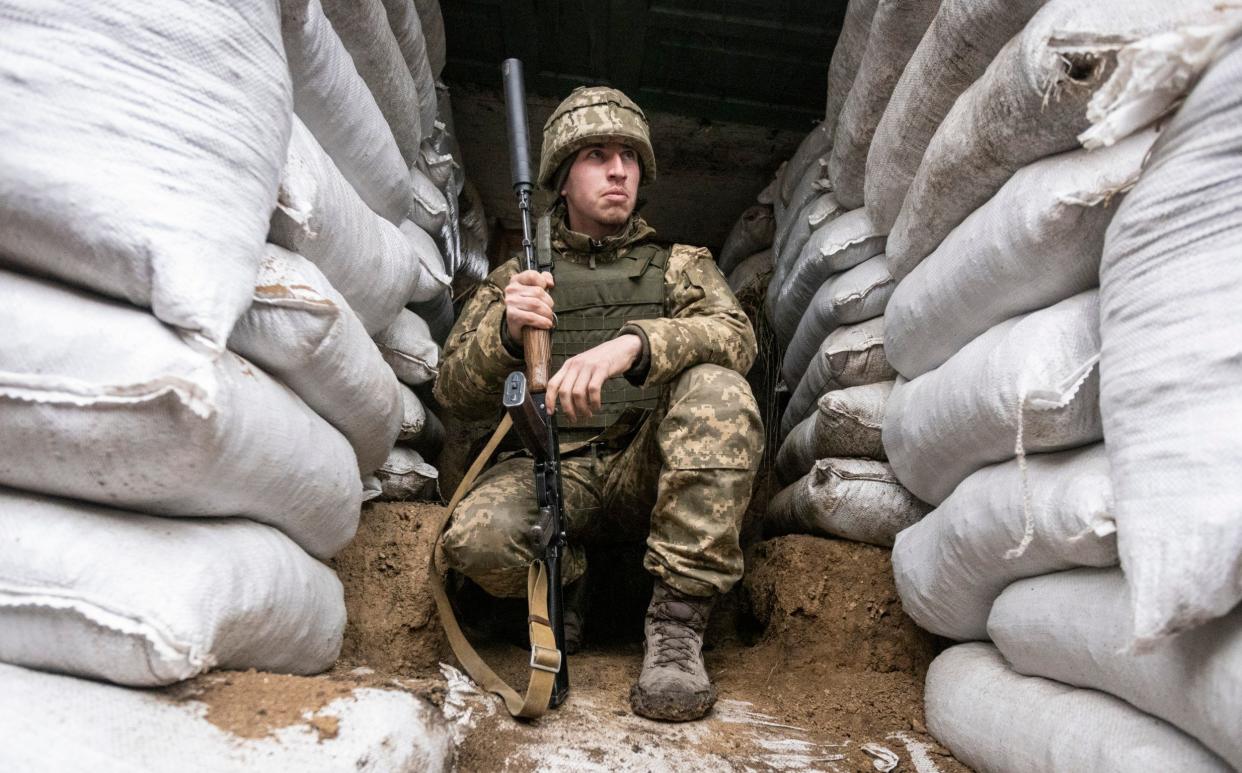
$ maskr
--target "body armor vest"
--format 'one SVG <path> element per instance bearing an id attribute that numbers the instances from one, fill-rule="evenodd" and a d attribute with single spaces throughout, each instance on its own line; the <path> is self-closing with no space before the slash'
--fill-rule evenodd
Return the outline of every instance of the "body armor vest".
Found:
<path id="1" fill-rule="evenodd" d="M 564 258 L 555 261 L 553 268 L 555 283 L 551 294 L 555 304 L 557 323 L 551 339 L 551 371 L 555 374 L 567 359 L 613 338 L 626 321 L 665 317 L 664 278 L 669 251 L 654 244 L 641 244 L 630 249 L 623 249 L 621 256 L 608 261 L 586 265 Z M 636 427 L 646 413 L 656 408 L 663 390 L 659 387 L 636 388 L 621 375 L 607 380 L 601 390 L 602 409 L 592 417 L 571 422 L 561 419 L 562 440 L 571 435 L 590 436 L 613 427 L 624 417 L 629 428 Z"/>

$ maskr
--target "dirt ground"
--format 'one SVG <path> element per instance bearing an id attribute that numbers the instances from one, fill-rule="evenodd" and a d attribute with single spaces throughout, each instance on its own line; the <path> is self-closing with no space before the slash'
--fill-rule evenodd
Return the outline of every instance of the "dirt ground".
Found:
<path id="1" fill-rule="evenodd" d="M 424 581 L 433 527 L 442 509 L 421 503 L 368 504 L 356 541 L 332 563 L 344 582 L 350 622 L 341 659 L 331 673 L 311 678 L 253 672 L 216 672 L 169 689 L 171 697 L 205 702 L 208 721 L 241 737 L 254 738 L 295 723 L 308 723 L 324 740 L 335 736 L 334 720 L 316 712 L 357 687 L 381 687 L 413 691 L 441 707 L 458 741 L 458 771 L 789 771 L 966 771 L 925 732 L 922 704 L 923 676 L 939 644 L 903 616 L 885 549 L 809 536 L 786 536 L 749 545 L 745 580 L 720 604 L 708 637 L 707 662 L 721 697 L 711 716 L 700 722 L 669 724 L 644 720 L 630 713 L 627 694 L 641 663 L 641 614 L 648 589 L 622 566 L 640 553 L 624 550 L 603 558 L 617 562 L 612 582 L 593 592 L 585 650 L 570 659 L 571 697 L 566 704 L 533 724 L 511 720 L 497 699 L 480 693 L 452 664 Z M 524 683 L 526 651 L 502 640 L 479 643 L 481 652 L 510 683 Z"/>
<path id="2" fill-rule="evenodd" d="M 719 607 L 709 637 L 707 663 L 719 686 L 721 701 L 706 721 L 676 726 L 647 721 L 630 713 L 627 695 L 641 662 L 641 616 L 647 592 L 639 571 L 626 573 L 640 552 L 621 550 L 603 558 L 614 563 L 592 595 L 585 651 L 571 658 L 571 700 L 533 725 L 514 722 L 494 698 L 481 695 L 456 670 L 438 665 L 451 662 L 424 581 L 433 524 L 442 511 L 434 505 L 389 503 L 367 506 L 357 540 L 333 562 L 345 585 L 350 620 L 341 662 L 331 679 L 352 681 L 357 667 L 375 670 L 369 678 L 400 677 L 444 707 L 459 737 L 459 770 L 876 770 L 875 761 L 891 754 L 901 771 L 964 770 L 928 735 L 923 724 L 922 681 L 938 644 L 902 614 L 885 549 L 809 536 L 787 536 L 750 545 L 746 579 Z M 480 650 L 503 676 L 525 685 L 525 650 L 503 640 L 481 643 Z M 520 605 L 490 610 L 494 614 L 525 613 Z"/>

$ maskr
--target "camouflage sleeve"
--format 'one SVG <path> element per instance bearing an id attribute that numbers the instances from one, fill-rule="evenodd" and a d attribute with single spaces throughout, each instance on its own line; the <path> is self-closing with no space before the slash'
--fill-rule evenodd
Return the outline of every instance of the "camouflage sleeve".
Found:
<path id="1" fill-rule="evenodd" d="M 512 355 L 503 344 L 502 331 L 504 310 L 503 289 L 517 265 L 511 261 L 497 269 L 477 287 L 448 336 L 434 388 L 434 396 L 441 406 L 463 419 L 487 418 L 500 410 L 503 383 L 509 373 L 523 366 L 522 360 Z"/>
<path id="2" fill-rule="evenodd" d="M 665 291 L 668 313 L 666 318 L 628 321 L 618 333 L 635 333 L 645 340 L 644 355 L 648 365 L 643 387 L 669 383 L 687 368 L 700 364 L 716 364 L 744 374 L 749 370 L 757 354 L 756 339 L 751 325 L 707 249 L 674 245 L 665 274 Z"/>

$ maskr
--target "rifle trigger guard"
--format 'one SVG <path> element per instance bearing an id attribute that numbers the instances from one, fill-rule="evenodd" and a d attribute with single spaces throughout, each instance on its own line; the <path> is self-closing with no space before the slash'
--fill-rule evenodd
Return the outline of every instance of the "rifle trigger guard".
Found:
<path id="1" fill-rule="evenodd" d="M 531 649 L 530 668 L 552 673 L 557 673 L 561 670 L 562 654 L 559 649 L 543 647 L 532 644 Z"/>

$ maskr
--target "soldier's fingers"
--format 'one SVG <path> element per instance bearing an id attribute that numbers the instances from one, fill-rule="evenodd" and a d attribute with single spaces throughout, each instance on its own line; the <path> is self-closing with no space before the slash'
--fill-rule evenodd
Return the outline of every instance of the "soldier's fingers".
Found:
<path id="1" fill-rule="evenodd" d="M 597 367 L 591 377 L 589 384 L 589 395 L 592 412 L 599 412 L 602 408 L 602 387 L 608 377 L 608 373 L 606 369 L 601 367 Z"/>
<path id="2" fill-rule="evenodd" d="M 584 366 L 579 370 L 574 386 L 572 397 L 576 415 L 589 418 L 594 413 L 591 402 L 591 371 L 589 366 Z"/>
<path id="3" fill-rule="evenodd" d="M 540 277 L 544 288 L 549 289 L 553 288 L 555 283 L 553 274 L 545 271 L 540 273 Z"/>
<path id="4" fill-rule="evenodd" d="M 505 298 L 508 300 L 519 298 L 532 298 L 537 299 L 549 305 L 554 305 L 554 301 L 549 293 L 544 288 L 525 285 L 510 285 L 505 288 Z"/>
<path id="5" fill-rule="evenodd" d="M 509 321 L 513 323 L 516 327 L 531 327 L 539 329 L 551 329 L 553 326 L 553 321 L 550 314 L 546 315 L 522 309 L 507 309 L 506 314 Z"/>
<path id="6" fill-rule="evenodd" d="M 553 317 L 553 310 L 551 305 L 545 299 L 538 297 L 532 297 L 514 296 L 506 300 L 506 309 L 518 309 L 539 314 L 550 319 Z"/>
<path id="7" fill-rule="evenodd" d="M 509 284 L 511 286 L 515 284 L 539 287 L 544 287 L 546 282 L 543 278 L 540 272 L 532 270 L 525 270 L 512 275 Z"/>
<path id="8" fill-rule="evenodd" d="M 560 390 L 563 379 L 564 369 L 562 368 L 550 377 L 545 388 L 545 404 L 546 410 L 549 416 L 554 415 L 556 411 L 556 400 Z"/>
<path id="9" fill-rule="evenodd" d="M 577 374 L 577 369 L 568 361 L 558 374 L 561 378 L 560 387 L 557 394 L 557 400 L 559 407 L 570 421 L 576 420 L 577 415 L 573 402 L 572 395 Z"/>

